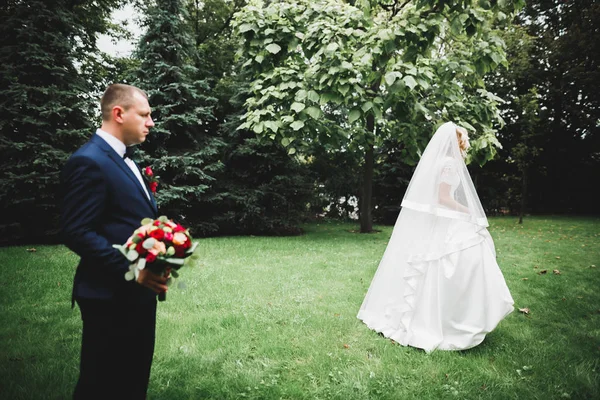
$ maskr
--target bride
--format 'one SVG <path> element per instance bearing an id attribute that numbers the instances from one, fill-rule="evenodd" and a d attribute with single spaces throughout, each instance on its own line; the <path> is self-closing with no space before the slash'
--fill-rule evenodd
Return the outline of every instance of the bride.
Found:
<path id="1" fill-rule="evenodd" d="M 429 352 L 436 350 L 462 350 L 471 348 L 481 343 L 503 318 L 513 311 L 513 300 L 496 260 L 494 243 L 487 230 L 488 222 L 464 161 L 469 144 L 467 131 L 449 122 L 440 126 L 430 141 L 418 164 L 402 202 L 402 208 L 386 250 L 357 316 L 370 328 L 403 345 L 417 347 Z"/>

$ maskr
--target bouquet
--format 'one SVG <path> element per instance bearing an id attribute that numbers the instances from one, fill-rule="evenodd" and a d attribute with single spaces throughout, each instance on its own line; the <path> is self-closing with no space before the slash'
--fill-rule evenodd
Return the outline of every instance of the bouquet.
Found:
<path id="1" fill-rule="evenodd" d="M 189 230 L 169 219 L 164 215 L 155 220 L 147 218 L 142 221 L 141 225 L 123 245 L 113 245 L 131 262 L 130 269 L 125 275 L 125 279 L 129 281 L 137 278 L 141 269 L 148 268 L 153 272 L 168 277 L 167 285 L 171 284 L 172 278 L 178 278 L 178 271 L 185 263 L 187 258 L 193 254 L 197 245 L 192 239 Z M 162 292 L 158 297 L 159 301 L 166 301 L 166 293 Z"/>

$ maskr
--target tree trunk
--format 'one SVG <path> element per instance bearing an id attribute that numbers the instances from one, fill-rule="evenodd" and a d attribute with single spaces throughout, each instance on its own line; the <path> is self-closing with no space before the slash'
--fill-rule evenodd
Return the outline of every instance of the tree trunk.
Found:
<path id="1" fill-rule="evenodd" d="M 371 233 L 373 229 L 372 214 L 372 189 L 374 165 L 374 150 L 372 141 L 368 140 L 365 155 L 363 182 L 360 205 L 360 233 Z M 369 134 L 373 133 L 375 120 L 373 115 L 369 115 L 367 118 L 367 130 Z"/>

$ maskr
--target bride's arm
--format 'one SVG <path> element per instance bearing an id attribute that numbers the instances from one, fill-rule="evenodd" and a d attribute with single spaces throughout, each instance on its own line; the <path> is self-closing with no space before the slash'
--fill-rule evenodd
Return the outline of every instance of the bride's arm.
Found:
<path id="1" fill-rule="evenodd" d="M 442 181 L 439 186 L 439 191 L 438 200 L 439 204 L 443 205 L 453 210 L 469 214 L 469 209 L 455 200 L 450 194 L 451 190 L 451 185 Z"/>

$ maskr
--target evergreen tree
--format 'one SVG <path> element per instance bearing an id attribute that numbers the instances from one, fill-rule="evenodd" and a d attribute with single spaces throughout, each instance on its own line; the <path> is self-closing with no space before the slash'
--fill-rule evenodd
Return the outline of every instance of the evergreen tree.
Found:
<path id="1" fill-rule="evenodd" d="M 90 136 L 93 124 L 92 109 L 98 103 L 89 96 L 91 89 L 90 81 L 75 66 L 85 64 L 85 59 L 95 48 L 95 33 L 107 30 L 106 20 L 111 8 L 119 1 L 80 1 L 76 6 L 65 0 L 7 0 L 0 7 L 0 35 L 2 42 L 0 49 L 0 108 L 3 114 L 0 123 L 0 206 L 4 215 L 0 228 L 2 240 L 24 237 L 28 240 L 37 240 L 56 233 L 58 224 L 57 192 L 60 168 L 70 154 Z"/>
<path id="2" fill-rule="evenodd" d="M 207 221 L 202 203 L 212 203 L 219 200 L 219 196 L 211 188 L 215 181 L 214 174 L 221 170 L 220 151 L 222 144 L 216 132 L 210 129 L 208 123 L 213 120 L 212 109 L 216 100 L 208 94 L 208 85 L 202 80 L 197 80 L 196 54 L 192 37 L 185 22 L 188 16 L 181 0 L 157 0 L 147 8 L 144 24 L 146 31 L 140 40 L 135 54 L 141 61 L 137 76 L 137 86 L 147 91 L 156 125 L 143 147 L 147 154 L 142 154 L 143 166 L 149 163 L 160 178 L 157 199 L 161 212 L 172 218 L 183 220 L 199 235 L 216 231 L 218 226 Z"/>

